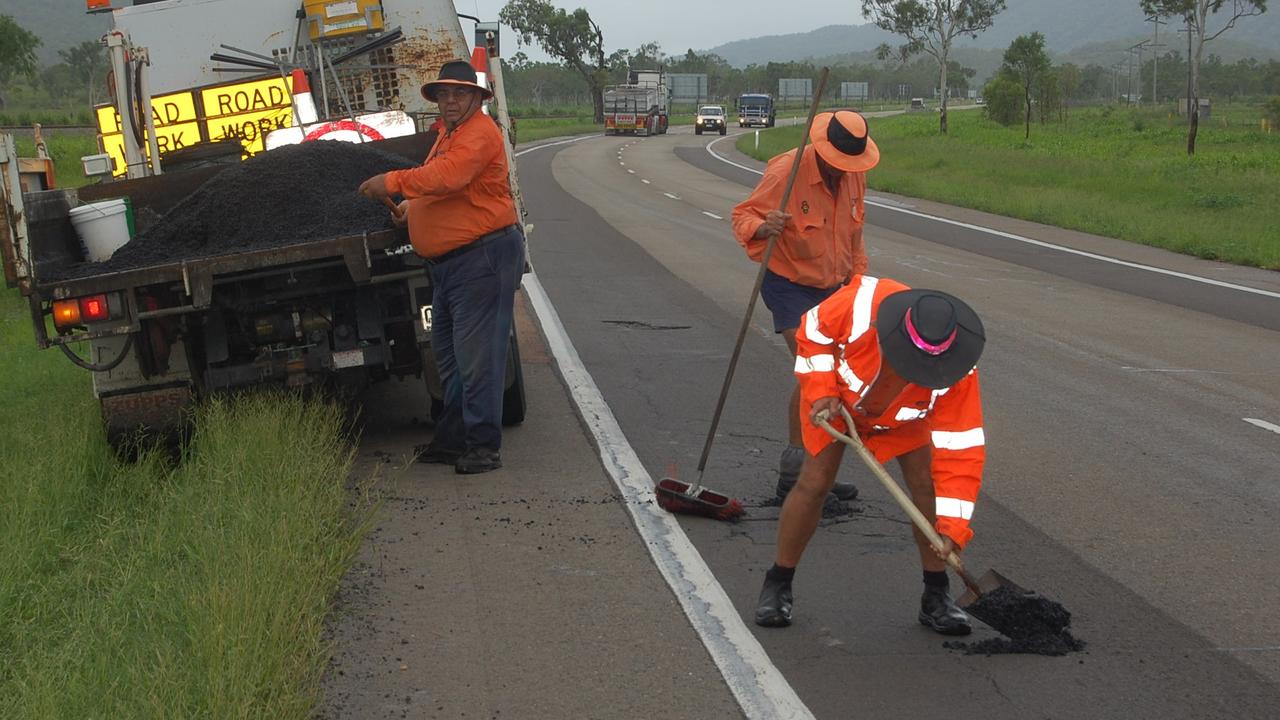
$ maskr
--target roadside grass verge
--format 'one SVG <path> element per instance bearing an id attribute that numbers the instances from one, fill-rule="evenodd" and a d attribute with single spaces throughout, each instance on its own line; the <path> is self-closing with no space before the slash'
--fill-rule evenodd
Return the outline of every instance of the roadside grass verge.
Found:
<path id="1" fill-rule="evenodd" d="M 0 716 L 30 718 L 105 717 L 132 718 L 215 717 L 308 718 L 318 702 L 320 680 L 329 654 L 320 632 L 333 595 L 367 528 L 363 510 L 352 511 L 346 483 L 354 453 L 338 408 L 280 393 L 212 400 L 197 410 L 192 437 L 177 466 L 160 452 L 144 453 L 136 463 L 118 462 L 106 443 L 86 374 L 54 352 L 36 350 L 25 306 L 14 290 L 0 290 L 0 365 L 7 370 L 0 391 L 0 631 Z"/>
<path id="2" fill-rule="evenodd" d="M 88 183 L 89 179 L 84 176 L 80 157 L 99 153 L 95 135 L 77 132 L 63 132 L 56 130 L 45 130 L 44 135 L 49 154 L 54 161 L 57 182 L 58 186 L 66 188 L 79 187 Z M 36 157 L 34 140 L 24 137 L 15 137 L 17 151 L 20 157 Z"/>
<path id="3" fill-rule="evenodd" d="M 1255 122 L 1206 122 L 1199 130 L 1196 156 L 1185 155 L 1185 127 L 1181 119 L 1150 111 L 1094 108 L 1073 112 L 1064 123 L 1032 124 L 1030 141 L 1024 141 L 1022 128 L 1004 128 L 975 111 L 951 114 L 949 136 L 940 136 L 934 115 L 905 115 L 871 120 L 871 133 L 881 150 L 881 163 L 867 175 L 870 188 L 1155 246 L 1208 259 L 1280 270 L 1280 133 L 1262 134 Z M 764 160 L 797 145 L 801 128 L 784 126 L 762 133 L 758 152 L 746 135 L 737 142 L 738 150 Z"/>

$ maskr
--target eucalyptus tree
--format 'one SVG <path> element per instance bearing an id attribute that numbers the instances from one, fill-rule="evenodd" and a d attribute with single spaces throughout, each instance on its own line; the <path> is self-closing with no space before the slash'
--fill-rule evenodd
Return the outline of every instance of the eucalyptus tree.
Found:
<path id="1" fill-rule="evenodd" d="M 1186 24 L 1190 44 L 1189 61 L 1190 65 L 1187 151 L 1189 155 L 1194 154 L 1199 120 L 1199 81 L 1200 67 L 1204 57 L 1204 46 L 1234 27 L 1241 18 L 1258 15 L 1266 11 L 1267 0 L 1139 0 L 1142 11 L 1152 15 L 1182 18 Z M 1215 17 L 1221 20 L 1221 25 L 1211 31 L 1208 26 Z"/>
<path id="2" fill-rule="evenodd" d="M 1005 0 L 862 0 L 862 14 L 879 28 L 903 37 L 906 41 L 897 50 L 903 62 L 911 55 L 923 52 L 933 57 L 938 65 L 940 101 L 940 131 L 946 134 L 948 127 L 947 105 L 948 93 L 948 59 L 955 40 L 963 35 L 973 38 L 993 25 L 995 16 L 1005 9 Z M 882 46 L 879 53 L 883 61 L 885 53 Z"/>
<path id="3" fill-rule="evenodd" d="M 557 8 L 546 0 L 510 0 L 499 13 L 500 19 L 517 33 L 524 44 L 536 42 L 548 55 L 561 61 L 585 80 L 593 102 L 594 122 L 600 124 L 604 123 L 603 88 L 608 83 L 610 66 L 603 49 L 603 35 L 599 26 L 582 7 L 570 12 Z"/>

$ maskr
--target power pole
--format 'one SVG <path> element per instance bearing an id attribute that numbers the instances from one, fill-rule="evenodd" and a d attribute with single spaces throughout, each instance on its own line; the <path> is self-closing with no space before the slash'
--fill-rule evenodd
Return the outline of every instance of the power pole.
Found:
<path id="1" fill-rule="evenodd" d="M 1158 48 L 1163 47 L 1159 42 L 1159 29 L 1161 24 L 1168 24 L 1161 20 L 1158 15 L 1152 15 L 1144 21 L 1154 23 L 1154 38 L 1151 45 L 1153 52 L 1153 66 L 1152 99 L 1153 107 L 1158 106 L 1158 86 L 1157 82 L 1158 74 Z"/>
<path id="2" fill-rule="evenodd" d="M 1192 59 L 1191 55 L 1192 51 L 1192 35 L 1191 18 L 1189 14 L 1185 19 L 1186 23 L 1186 28 L 1177 30 L 1178 33 L 1185 33 L 1187 36 L 1187 55 L 1186 59 L 1187 67 L 1187 80 L 1186 111 L 1189 118 L 1192 112 Z"/>

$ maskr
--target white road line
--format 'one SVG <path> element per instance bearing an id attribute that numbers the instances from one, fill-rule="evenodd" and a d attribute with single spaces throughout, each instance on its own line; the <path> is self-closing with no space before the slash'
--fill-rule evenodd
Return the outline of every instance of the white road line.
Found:
<path id="1" fill-rule="evenodd" d="M 703 214 L 717 220 L 723 220 L 723 217 L 708 211 L 702 211 L 702 215 Z"/>
<path id="2" fill-rule="evenodd" d="M 1280 425 L 1278 425 L 1254 418 L 1241 418 L 1246 422 L 1261 428 L 1267 430 L 1280 434 Z"/>
<path id="3" fill-rule="evenodd" d="M 652 478 L 645 469 L 577 353 L 535 273 L 526 274 L 523 283 L 563 379 L 573 397 L 583 422 L 591 431 L 603 463 L 625 501 L 625 505 L 654 562 L 675 595 L 747 718 L 812 720 L 812 714 L 778 670 L 743 621 L 707 565 L 673 516 L 656 506 Z"/>
<path id="4" fill-rule="evenodd" d="M 635 172 L 633 169 L 629 169 L 626 171 L 630 174 L 635 174 Z"/>
<path id="5" fill-rule="evenodd" d="M 674 200 L 679 200 L 682 199 L 678 196 L 668 192 L 664 192 L 663 194 L 667 197 Z"/>
<path id="6" fill-rule="evenodd" d="M 625 166 L 626 164 L 625 162 L 621 161 L 619 161 L 619 165 L 621 166 Z"/>
<path id="7" fill-rule="evenodd" d="M 1032 245 L 1122 266 L 1253 294 L 1280 299 L 1280 292 L 1274 292 L 1165 269 L 1122 260 L 1033 239 L 1018 235 L 899 207 L 895 204 L 867 199 L 864 204 L 930 220 L 998 236 Z M 715 152 L 712 146 L 721 140 L 730 138 L 720 138 L 705 145 L 707 150 L 716 160 L 761 176 L 762 171 L 734 162 Z"/>
<path id="8" fill-rule="evenodd" d="M 641 179 L 641 182 L 645 184 L 651 184 L 649 180 L 645 179 Z"/>

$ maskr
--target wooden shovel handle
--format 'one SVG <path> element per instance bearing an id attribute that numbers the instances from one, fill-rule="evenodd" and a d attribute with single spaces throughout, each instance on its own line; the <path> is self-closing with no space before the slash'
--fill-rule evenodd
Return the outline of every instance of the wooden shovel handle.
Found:
<path id="1" fill-rule="evenodd" d="M 878 478 L 890 494 L 911 519 L 913 523 L 925 536 L 934 548 L 940 551 L 945 547 L 945 543 L 934 527 L 916 506 L 909 496 L 888 473 L 861 441 L 857 434 L 853 420 L 849 412 L 842 404 L 840 410 L 849 430 L 848 434 L 842 433 L 829 424 L 826 413 L 821 413 L 815 418 L 819 426 L 838 440 L 855 449 L 862 460 Z M 983 595 L 977 583 L 967 571 L 961 559 L 955 552 L 950 552 L 946 561 L 961 578 L 965 585 L 978 596 Z"/>
<path id="2" fill-rule="evenodd" d="M 391 212 L 396 218 L 400 218 L 402 214 L 400 210 L 399 205 L 388 197 L 383 197 L 382 202 L 389 208 Z"/>

